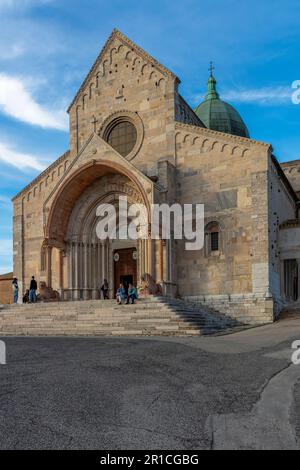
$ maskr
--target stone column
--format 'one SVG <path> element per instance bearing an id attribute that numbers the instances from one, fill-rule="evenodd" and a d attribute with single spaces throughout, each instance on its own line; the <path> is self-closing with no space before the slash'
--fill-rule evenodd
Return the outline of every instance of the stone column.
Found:
<path id="1" fill-rule="evenodd" d="M 142 240 L 138 239 L 137 244 L 138 257 L 137 272 L 138 280 L 137 278 L 138 285 L 141 281 L 141 278 L 143 274 L 142 273 Z"/>
<path id="2" fill-rule="evenodd" d="M 101 282 L 103 282 L 105 278 L 106 280 L 105 265 L 106 267 L 105 260 L 105 243 L 103 242 L 101 242 L 101 258 L 102 268 L 101 270 L 102 278 Z"/>
<path id="3" fill-rule="evenodd" d="M 96 243 L 93 243 L 92 246 L 92 263 L 93 267 L 92 272 L 92 288 L 93 286 L 92 292 L 92 296 L 93 300 L 96 300 L 98 298 L 97 279 L 97 247 Z"/>
<path id="4" fill-rule="evenodd" d="M 110 289 L 110 298 L 114 298 L 114 291 L 116 290 L 116 286 L 114 286 L 114 262 L 112 254 L 112 243 L 109 239 L 107 242 L 107 249 L 106 251 L 107 255 L 106 259 L 107 269 L 107 278 L 109 283 Z"/>
<path id="5" fill-rule="evenodd" d="M 162 282 L 163 280 L 163 243 L 161 239 L 160 239 L 158 240 L 157 241 L 157 247 L 158 261 L 157 265 L 158 267 L 158 271 L 157 275 L 158 279 L 157 280 L 158 282 Z"/>
<path id="6" fill-rule="evenodd" d="M 105 269 L 105 243 L 102 241 L 101 240 L 100 247 L 100 254 L 101 272 L 100 286 L 100 289 L 104 281 L 104 279 L 107 279 Z M 102 297 L 102 293 L 101 289 L 99 293 L 100 295 L 100 300 Z"/>
<path id="7" fill-rule="evenodd" d="M 52 286 L 52 248 L 51 246 L 47 246 L 46 251 L 47 249 L 47 285 L 50 289 Z"/>
<path id="8" fill-rule="evenodd" d="M 89 297 L 92 298 L 92 275 L 93 277 L 92 271 L 92 246 L 91 242 L 89 243 L 88 244 L 88 281 Z"/>
<path id="9" fill-rule="evenodd" d="M 80 296 L 79 283 L 79 246 L 78 242 L 75 242 L 74 247 L 74 300 L 79 300 Z"/>
<path id="10" fill-rule="evenodd" d="M 146 241 L 147 240 L 143 239 L 140 241 L 142 242 L 141 247 L 141 257 L 142 277 L 146 272 L 147 267 L 146 264 Z"/>
<path id="11" fill-rule="evenodd" d="M 173 281 L 172 268 L 172 239 L 171 237 L 169 241 L 168 239 L 168 279 L 171 283 Z M 171 236 L 172 238 L 172 235 Z"/>
<path id="12" fill-rule="evenodd" d="M 73 245 L 72 241 L 69 245 L 68 256 L 69 254 L 68 263 L 68 272 L 69 286 L 68 284 L 69 291 L 69 295 L 68 300 L 72 300 L 73 279 Z"/>
<path id="13" fill-rule="evenodd" d="M 64 252 L 63 250 L 59 250 L 59 287 L 60 299 L 63 300 L 64 300 L 64 277 L 63 266 Z"/>
<path id="14" fill-rule="evenodd" d="M 83 269 L 84 275 L 84 299 L 87 300 L 89 299 L 88 282 L 88 244 L 86 243 L 84 243 L 84 248 L 83 246 L 84 252 L 84 265 Z"/>
<path id="15" fill-rule="evenodd" d="M 163 240 L 162 244 L 163 256 L 163 277 L 164 281 L 168 281 L 168 253 L 167 246 L 168 240 Z"/>
<path id="16" fill-rule="evenodd" d="M 162 264 L 163 278 L 163 293 L 166 295 L 168 292 L 168 247 L 167 249 L 168 240 L 162 240 L 162 250 L 163 260 Z"/>
<path id="17" fill-rule="evenodd" d="M 152 257 L 153 253 L 152 246 L 153 248 L 151 236 L 150 235 L 147 241 L 146 239 L 147 249 L 147 270 L 148 274 L 153 277 L 153 262 Z"/>

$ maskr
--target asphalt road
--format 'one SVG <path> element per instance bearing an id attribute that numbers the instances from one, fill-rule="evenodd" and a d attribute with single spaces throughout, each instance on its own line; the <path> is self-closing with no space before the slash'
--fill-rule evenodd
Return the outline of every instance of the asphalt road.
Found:
<path id="1" fill-rule="evenodd" d="M 137 338 L 4 338 L 7 348 L 7 365 L 0 367 L 0 449 L 144 449 L 178 449 L 243 448 L 300 448 L 300 367 L 290 363 L 292 340 L 300 339 L 300 320 L 286 320 L 280 323 L 225 336 L 196 338 L 141 339 Z"/>

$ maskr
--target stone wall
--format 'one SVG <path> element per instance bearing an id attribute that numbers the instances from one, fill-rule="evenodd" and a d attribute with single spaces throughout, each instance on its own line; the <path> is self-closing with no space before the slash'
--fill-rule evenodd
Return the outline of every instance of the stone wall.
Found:
<path id="1" fill-rule="evenodd" d="M 205 205 L 205 225 L 215 221 L 220 225 L 220 251 L 207 254 L 205 250 L 185 252 L 183 256 L 181 243 L 177 242 L 177 253 L 179 294 L 183 296 L 245 294 L 267 295 L 269 286 L 268 269 L 268 162 L 270 147 L 254 141 L 181 124 L 176 124 L 176 157 L 178 189 L 177 199 L 182 203 L 201 203 Z"/>
<path id="2" fill-rule="evenodd" d="M 0 304 L 4 305 L 13 303 L 13 292 L 12 287 L 13 273 L 8 273 L 10 274 L 2 275 L 0 277 Z"/>
<path id="3" fill-rule="evenodd" d="M 276 307 L 272 298 L 267 298 L 263 295 L 261 296 L 253 294 L 237 294 L 233 295 L 199 296 L 189 296 L 185 298 L 188 302 L 202 305 L 213 309 L 230 317 L 238 320 L 239 322 L 252 325 L 264 324 L 273 322 L 275 314 Z"/>

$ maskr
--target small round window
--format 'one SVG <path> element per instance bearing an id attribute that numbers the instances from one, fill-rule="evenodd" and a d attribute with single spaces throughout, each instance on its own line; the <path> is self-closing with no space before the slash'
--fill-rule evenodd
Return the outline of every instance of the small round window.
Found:
<path id="1" fill-rule="evenodd" d="M 131 122 L 127 121 L 121 121 L 114 125 L 109 132 L 107 138 L 107 142 L 120 154 L 125 157 L 132 151 L 136 144 L 137 138 L 137 132 L 135 126 Z"/>

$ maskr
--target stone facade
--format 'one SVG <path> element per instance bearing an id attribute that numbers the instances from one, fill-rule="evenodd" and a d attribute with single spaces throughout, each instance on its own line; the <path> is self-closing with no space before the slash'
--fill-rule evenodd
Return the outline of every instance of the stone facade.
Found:
<path id="1" fill-rule="evenodd" d="M 98 298 L 99 284 L 105 277 L 109 280 L 112 296 L 116 287 L 114 280 L 114 253 L 120 248 L 129 246 L 136 251 L 138 280 L 147 272 L 161 285 L 164 293 L 207 304 L 248 323 L 262 323 L 272 321 L 282 299 L 282 286 L 280 256 L 277 246 L 281 224 L 287 219 L 296 219 L 297 196 L 272 153 L 272 147 L 268 144 L 207 129 L 178 92 L 179 80 L 176 76 L 119 32 L 114 30 L 69 108 L 70 124 L 70 149 L 14 198 L 14 273 L 18 278 L 22 291 L 26 288 L 32 275 L 59 292 L 63 300 Z M 96 208 L 100 201 L 113 202 L 118 195 L 127 195 L 132 203 L 143 203 L 148 209 L 153 202 L 173 204 L 205 203 L 205 248 L 200 251 L 184 251 L 183 240 L 139 240 L 135 243 L 124 241 L 123 246 L 100 242 L 95 238 Z M 134 125 L 137 140 L 128 154 L 124 157 L 108 144 L 108 134 L 115 124 L 124 121 Z M 211 232 L 218 233 L 218 247 L 211 250 Z"/>

